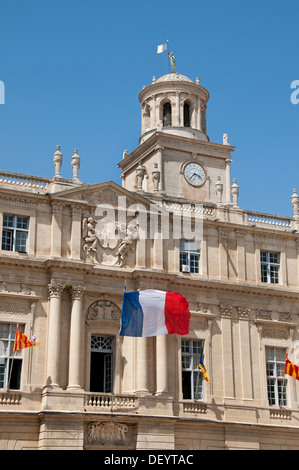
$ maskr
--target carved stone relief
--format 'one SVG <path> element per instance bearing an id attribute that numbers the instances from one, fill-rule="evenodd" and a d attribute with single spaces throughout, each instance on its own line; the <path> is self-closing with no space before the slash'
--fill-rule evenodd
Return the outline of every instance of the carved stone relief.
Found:
<path id="1" fill-rule="evenodd" d="M 123 446 L 127 444 L 126 439 L 128 431 L 128 427 L 126 424 L 118 423 L 95 422 L 93 423 L 89 423 L 87 430 L 87 445 L 112 446 Z"/>
<path id="2" fill-rule="evenodd" d="M 130 253 L 134 253 L 136 248 L 136 243 L 139 239 L 139 227 L 137 222 L 130 222 L 127 224 L 117 224 L 112 221 L 105 224 L 99 223 L 100 229 L 97 228 L 99 220 L 93 217 L 83 218 L 82 228 L 83 244 L 83 249 L 94 264 L 99 263 L 109 265 L 126 266 L 128 259 Z"/>
<path id="3" fill-rule="evenodd" d="M 121 311 L 119 307 L 111 301 L 107 299 L 103 298 L 99 300 L 92 303 L 89 307 L 87 311 L 86 318 L 87 321 L 94 320 L 103 320 L 115 322 L 119 323 L 121 315 Z"/>

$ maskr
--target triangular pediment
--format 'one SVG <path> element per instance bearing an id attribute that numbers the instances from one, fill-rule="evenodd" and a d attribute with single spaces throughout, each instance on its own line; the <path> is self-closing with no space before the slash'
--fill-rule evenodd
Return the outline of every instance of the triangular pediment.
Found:
<path id="1" fill-rule="evenodd" d="M 102 204 L 109 204 L 113 206 L 117 206 L 119 201 L 119 197 L 122 197 L 126 199 L 126 204 L 129 205 L 137 203 L 142 204 L 148 208 L 152 202 L 152 201 L 146 197 L 138 193 L 129 191 L 112 181 L 105 182 L 94 184 L 86 184 L 56 193 L 55 194 L 55 198 L 86 202 L 91 205 L 96 206 Z"/>

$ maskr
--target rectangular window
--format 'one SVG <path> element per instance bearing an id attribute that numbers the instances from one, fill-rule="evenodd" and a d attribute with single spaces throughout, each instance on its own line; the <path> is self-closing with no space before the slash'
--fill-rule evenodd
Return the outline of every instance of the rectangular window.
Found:
<path id="1" fill-rule="evenodd" d="M 261 269 L 261 282 L 279 284 L 280 259 L 280 254 L 274 252 L 260 251 Z"/>
<path id="2" fill-rule="evenodd" d="M 113 387 L 113 336 L 93 335 L 91 338 L 91 350 L 90 373 L 90 391 L 95 392 L 112 393 Z"/>
<path id="3" fill-rule="evenodd" d="M 180 271 L 183 272 L 195 273 L 199 273 L 200 267 L 200 242 L 194 241 L 184 240 L 180 240 Z"/>
<path id="4" fill-rule="evenodd" d="M 9 384 L 9 389 L 14 390 L 20 390 L 21 380 L 22 360 L 23 354 L 22 350 L 13 352 L 15 338 L 16 328 L 16 324 L 0 323 L 0 388 L 6 388 Z M 19 325 L 19 331 L 24 332 L 24 326 Z"/>
<path id="5" fill-rule="evenodd" d="M 203 340 L 188 340 L 182 339 L 181 343 L 182 365 L 182 377 L 183 399 L 203 400 L 203 376 L 201 371 L 199 368 L 199 364 L 201 349 L 204 343 Z"/>
<path id="6" fill-rule="evenodd" d="M 266 364 L 267 384 L 268 398 L 270 406 L 287 406 L 287 381 L 284 374 L 286 353 L 286 350 L 281 348 L 266 347 Z"/>
<path id="7" fill-rule="evenodd" d="M 8 251 L 12 251 L 26 253 L 27 251 L 27 245 L 29 226 L 29 218 L 27 217 L 12 215 L 4 214 L 3 217 L 2 243 L 2 250 Z"/>

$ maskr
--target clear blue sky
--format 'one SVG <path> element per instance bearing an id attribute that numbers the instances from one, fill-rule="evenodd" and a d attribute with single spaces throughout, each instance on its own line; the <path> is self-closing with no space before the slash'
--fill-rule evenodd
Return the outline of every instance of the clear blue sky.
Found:
<path id="1" fill-rule="evenodd" d="M 170 48 L 175 54 L 178 72 L 194 80 L 200 76 L 200 83 L 211 92 L 207 113 L 208 134 L 211 141 L 221 143 L 223 133 L 228 133 L 230 144 L 237 147 L 233 154 L 232 177 L 236 177 L 240 188 L 239 204 L 242 208 L 284 215 L 292 215 L 291 197 L 293 186 L 299 191 L 299 105 L 293 105 L 290 100 L 292 80 L 299 80 L 298 39 L 299 0 L 187 0 L 115 1 L 105 2 L 98 0 L 0 0 L 0 80 L 5 83 L 5 104 L 0 106 L 0 153 L 2 170 L 48 177 L 54 176 L 53 153 L 59 143 L 63 156 L 62 176 L 72 178 L 71 160 L 74 148 L 78 148 L 81 161 L 79 176 L 86 184 L 112 180 L 121 185 L 120 171 L 117 167 L 125 148 L 130 152 L 137 147 L 141 129 L 141 116 L 138 95 L 143 86 L 151 83 L 153 75 L 160 77 L 168 72 L 167 55 L 156 53 L 157 45 L 169 41 Z"/>

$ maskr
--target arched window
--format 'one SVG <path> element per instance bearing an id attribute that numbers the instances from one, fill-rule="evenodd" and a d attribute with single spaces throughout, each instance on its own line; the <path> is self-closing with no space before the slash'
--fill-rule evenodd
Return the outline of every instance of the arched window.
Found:
<path id="1" fill-rule="evenodd" d="M 90 391 L 94 392 L 98 392 L 111 393 L 113 385 L 112 369 L 113 367 L 112 363 L 113 351 L 113 338 L 110 336 L 99 335 L 95 335 L 91 337 L 91 353 L 90 376 Z"/>
<path id="2" fill-rule="evenodd" d="M 188 103 L 184 103 L 184 127 L 190 127 L 190 108 Z"/>
<path id="3" fill-rule="evenodd" d="M 168 102 L 164 104 L 163 109 L 163 127 L 167 126 L 171 126 L 172 124 L 172 119 L 171 104 Z"/>

